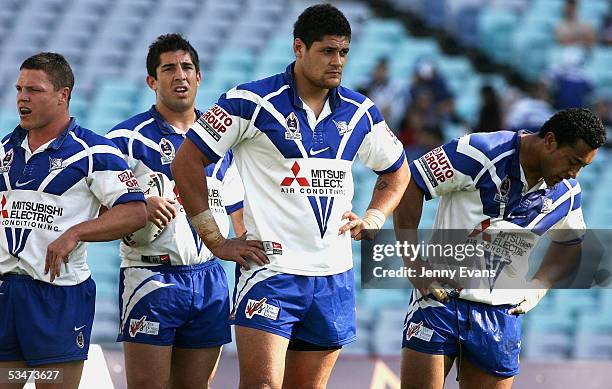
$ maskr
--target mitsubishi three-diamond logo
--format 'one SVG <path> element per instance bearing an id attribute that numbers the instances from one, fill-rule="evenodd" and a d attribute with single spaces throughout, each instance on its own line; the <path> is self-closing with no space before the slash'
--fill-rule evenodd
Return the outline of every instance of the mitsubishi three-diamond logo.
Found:
<path id="1" fill-rule="evenodd" d="M 293 167 L 292 165 L 291 172 L 293 173 L 293 177 L 285 177 L 282 181 L 280 185 L 283 186 L 291 186 L 295 180 L 300 185 L 298 186 L 307 187 L 311 185 L 305 177 L 298 177 L 298 175 L 300 171 L 300 167 L 298 163 L 294 161 Z"/>
<path id="2" fill-rule="evenodd" d="M 0 218 L 8 218 L 8 212 L 6 208 L 7 201 L 5 195 L 2 195 L 2 199 L 0 201 Z"/>

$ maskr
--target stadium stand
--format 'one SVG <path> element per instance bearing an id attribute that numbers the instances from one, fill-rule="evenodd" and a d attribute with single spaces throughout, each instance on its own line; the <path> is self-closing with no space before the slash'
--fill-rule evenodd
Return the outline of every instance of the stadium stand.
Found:
<path id="1" fill-rule="evenodd" d="M 203 70 L 203 82 L 196 105 L 201 109 L 212 104 L 221 93 L 240 82 L 282 71 L 292 59 L 290 32 L 296 16 L 309 2 L 285 0 L 201 0 L 7 0 L 0 12 L 0 132 L 4 136 L 18 124 L 14 104 L 14 84 L 21 61 L 32 53 L 43 50 L 63 52 L 75 68 L 76 84 L 71 103 L 71 112 L 84 125 L 102 134 L 118 122 L 154 103 L 154 95 L 145 85 L 145 57 L 148 44 L 159 34 L 176 31 L 184 33 L 200 52 Z M 551 30 L 560 17 L 561 0 L 522 1 L 518 0 L 493 1 L 494 6 L 484 7 L 486 0 L 393 0 L 397 9 L 421 15 L 427 26 L 448 30 L 463 45 L 480 49 L 495 62 L 512 66 L 529 80 L 541 77 L 560 49 Z M 377 18 L 367 2 L 337 1 L 336 5 L 343 10 L 352 23 L 354 34 L 343 82 L 347 87 L 357 87 L 367 79 L 379 57 L 389 57 L 391 78 L 398 86 L 409 82 L 416 59 L 426 56 L 435 60 L 455 96 L 458 114 L 467 123 L 475 123 L 479 101 L 479 88 L 489 83 L 501 94 L 509 88 L 506 80 L 498 74 L 480 74 L 466 56 L 447 56 L 434 38 L 411 36 L 400 21 Z M 552 291 L 534 311 L 525 316 L 524 357 L 529 358 L 571 358 L 612 359 L 612 294 L 606 289 Z M 369 290 L 357 288 L 359 341 L 346 350 L 356 354 L 399 354 L 401 331 L 409 294 L 403 290 Z M 98 287 L 97 308 L 93 340 L 107 347 L 117 347 L 114 341 L 117 331 L 118 243 L 90 244 L 89 263 Z M 584 208 L 587 225 L 607 229 L 612 219 L 612 172 L 606 167 L 610 159 L 608 150 L 602 150 L 592 166 L 584 170 L 580 178 L 584 191 Z M 595 46 L 584 67 L 599 88 L 612 89 L 612 48 Z M 355 167 L 355 188 L 354 210 L 361 215 L 367 207 L 376 176 L 357 163 Z M 581 1 L 580 15 L 599 26 L 610 5 L 606 0 Z M 433 225 L 437 201 L 425 205 L 421 228 Z M 451 125 L 444 129 L 445 141 L 466 132 L 463 126 Z M 358 276 L 361 262 L 359 248 L 355 245 L 355 268 Z M 233 269 L 226 263 L 229 282 L 233 284 Z M 385 227 L 393 228 L 389 220 Z"/>

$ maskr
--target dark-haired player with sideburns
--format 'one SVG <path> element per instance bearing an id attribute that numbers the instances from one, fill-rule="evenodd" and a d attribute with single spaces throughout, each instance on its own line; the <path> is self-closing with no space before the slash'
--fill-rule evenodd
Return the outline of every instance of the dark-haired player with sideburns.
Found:
<path id="1" fill-rule="evenodd" d="M 404 326 L 401 376 L 402 388 L 421 388 L 441 389 L 454 360 L 458 359 L 458 376 L 461 388 L 511 388 L 514 376 L 519 373 L 519 356 L 521 344 L 521 315 L 529 311 L 541 300 L 552 285 L 566 274 L 567 269 L 580 254 L 585 227 L 581 209 L 582 195 L 577 179 L 580 169 L 590 164 L 605 141 L 605 132 L 601 120 L 587 109 L 566 109 L 555 114 L 535 133 L 500 131 L 492 133 L 467 135 L 437 148 L 410 164 L 412 180 L 393 216 L 398 238 L 419 226 L 423 199 L 441 198 L 434 224 L 434 230 L 458 230 L 471 231 L 470 236 L 487 236 L 492 250 L 484 258 L 487 266 L 498 271 L 499 275 L 489 279 L 484 288 L 444 289 L 428 280 L 416 280 Z M 532 279 L 528 279 L 527 261 L 537 242 L 545 233 L 551 241 L 542 263 Z M 517 241 L 522 249 L 507 257 L 505 250 Z M 506 280 L 508 288 L 498 288 Z M 411 267 L 410 257 L 404 262 Z"/>
<path id="2" fill-rule="evenodd" d="M 157 97 L 155 105 L 115 126 L 106 136 L 116 143 L 139 181 L 143 182 L 153 177 L 167 189 L 159 196 L 147 195 L 148 220 L 164 230 L 152 241 L 133 245 L 128 238 L 121 243 L 120 302 L 120 326 L 118 340 L 123 342 L 128 388 L 171 387 L 175 389 L 188 388 L 207 388 L 213 379 L 221 352 L 222 345 L 231 342 L 229 294 L 226 275 L 218 259 L 213 256 L 192 228 L 175 190 L 170 165 L 188 130 L 202 113 L 195 108 L 195 100 L 201 77 L 198 53 L 181 34 L 173 33 L 159 36 L 149 47 L 147 58 L 147 84 Z M 217 163 L 200 169 L 207 177 L 210 207 L 224 237 L 229 233 L 229 213 L 236 235 L 243 235 L 242 211 L 243 189 L 230 149 Z"/>
<path id="3" fill-rule="evenodd" d="M 367 97 L 339 85 L 348 55 L 351 31 L 348 21 L 338 9 L 328 4 L 308 7 L 295 22 L 293 48 L 296 59 L 284 72 L 264 79 L 237 86 L 221 96 L 216 105 L 200 118 L 189 132 L 174 161 L 172 169 L 185 208 L 202 239 L 215 255 L 224 259 L 245 258 L 249 264 L 237 269 L 233 311 L 240 366 L 240 388 L 325 388 L 342 346 L 356 339 L 354 287 L 351 238 L 360 239 L 364 228 L 379 229 L 398 203 L 409 180 L 409 172 L 402 146 L 389 129 L 376 106 Z M 202 193 L 205 182 L 201 167 L 217 160 L 231 147 L 245 188 L 244 218 L 248 240 L 227 240 L 220 236 Z M 352 164 L 357 156 L 379 175 L 369 208 L 362 218 L 351 212 L 353 191 Z"/>

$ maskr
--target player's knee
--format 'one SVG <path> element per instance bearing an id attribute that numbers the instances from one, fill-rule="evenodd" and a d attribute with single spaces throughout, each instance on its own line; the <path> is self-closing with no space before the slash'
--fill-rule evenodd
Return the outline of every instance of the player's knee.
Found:
<path id="1" fill-rule="evenodd" d="M 143 388 L 152 389 L 164 389 L 168 388 L 169 382 L 164 380 L 159 379 L 159 377 L 155 377 L 151 375 L 144 374 L 140 375 L 129 374 L 127 378 L 128 389 L 139 389 Z"/>
<path id="2" fill-rule="evenodd" d="M 301 382 L 298 384 L 294 382 L 284 382 L 282 388 L 285 389 L 299 388 L 302 389 L 324 389 L 328 386 L 326 382 Z"/>
<path id="3" fill-rule="evenodd" d="M 274 383 L 270 378 L 264 377 L 251 377 L 246 379 L 241 377 L 239 387 L 239 389 L 281 389 L 282 385 L 280 382 Z"/>

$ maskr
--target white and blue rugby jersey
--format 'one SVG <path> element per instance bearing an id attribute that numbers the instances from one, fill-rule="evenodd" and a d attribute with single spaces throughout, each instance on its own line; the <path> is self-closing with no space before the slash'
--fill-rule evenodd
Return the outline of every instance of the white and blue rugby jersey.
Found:
<path id="1" fill-rule="evenodd" d="M 492 133 L 483 133 L 467 135 L 435 149 L 410 164 L 413 179 L 422 190 L 426 198 L 441 197 L 433 229 L 456 229 L 467 230 L 471 237 L 478 237 L 487 242 L 485 250 L 487 259 L 482 269 L 495 270 L 496 276 L 491 278 L 488 287 L 477 289 L 463 289 L 460 298 L 496 305 L 520 303 L 526 293 L 522 290 L 495 289 L 495 285 L 516 285 L 526 278 L 528 270 L 527 260 L 538 240 L 545 232 L 552 241 L 569 245 L 580 243 L 586 229 L 581 210 L 581 191 L 578 182 L 573 179 L 563 181 L 549 188 L 543 180 L 530 189 L 519 161 L 520 132 L 500 131 Z M 497 233 L 495 240 L 489 233 Z M 499 234 L 502 230 L 512 234 Z"/>
<path id="2" fill-rule="evenodd" d="M 121 242 L 122 267 L 133 266 L 153 266 L 161 264 L 184 265 L 191 265 L 204 262 L 212 258 L 212 254 L 204 244 L 190 224 L 177 192 L 170 167 L 176 152 L 185 138 L 185 134 L 178 132 L 168 124 L 154 106 L 147 111 L 134 116 L 112 128 L 106 136 L 114 141 L 123 153 L 128 164 L 135 174 L 138 180 L 142 182 L 150 173 L 161 173 L 171 185 L 172 198 L 178 201 L 176 205 L 177 216 L 150 245 L 131 247 Z M 244 193 L 241 181 L 233 160 L 233 155 L 230 149 L 217 163 L 206 168 L 209 199 L 209 205 L 222 234 L 226 237 L 229 233 L 229 221 L 228 215 L 242 208 Z M 196 110 L 197 117 L 201 116 L 201 112 Z"/>
<path id="3" fill-rule="evenodd" d="M 25 272 L 34 279 L 49 282 L 49 275 L 44 276 L 44 269 L 47 246 L 72 226 L 97 217 L 101 205 L 110 208 L 115 205 L 133 201 L 144 201 L 144 197 L 132 172 L 124 161 L 121 153 L 112 142 L 77 124 L 73 118 L 64 132 L 53 141 L 31 153 L 27 142 L 27 131 L 18 126 L 12 133 L 3 139 L 0 151 L 0 244 L 0 274 L 18 270 Z M 62 266 L 60 275 L 53 284 L 63 286 L 79 284 L 91 276 L 86 260 L 86 243 L 80 242 L 69 256 L 69 264 Z"/>
<path id="4" fill-rule="evenodd" d="M 351 234 L 338 235 L 342 214 L 352 209 L 353 185 L 351 167 L 356 155 L 369 167 L 380 174 L 397 170 L 404 161 L 403 147 L 388 128 L 382 116 L 371 100 L 342 86 L 331 90 L 324 109 L 317 120 L 312 111 L 299 99 L 293 82 L 293 64 L 288 66 L 286 72 L 236 87 L 221 96 L 216 104 L 199 118 L 187 135 L 211 161 L 217 161 L 229 148 L 233 150 L 245 190 L 244 217 L 248 238 L 263 241 L 270 261 L 269 269 L 291 274 L 306 275 L 327 275 L 340 273 L 352 268 Z"/>

